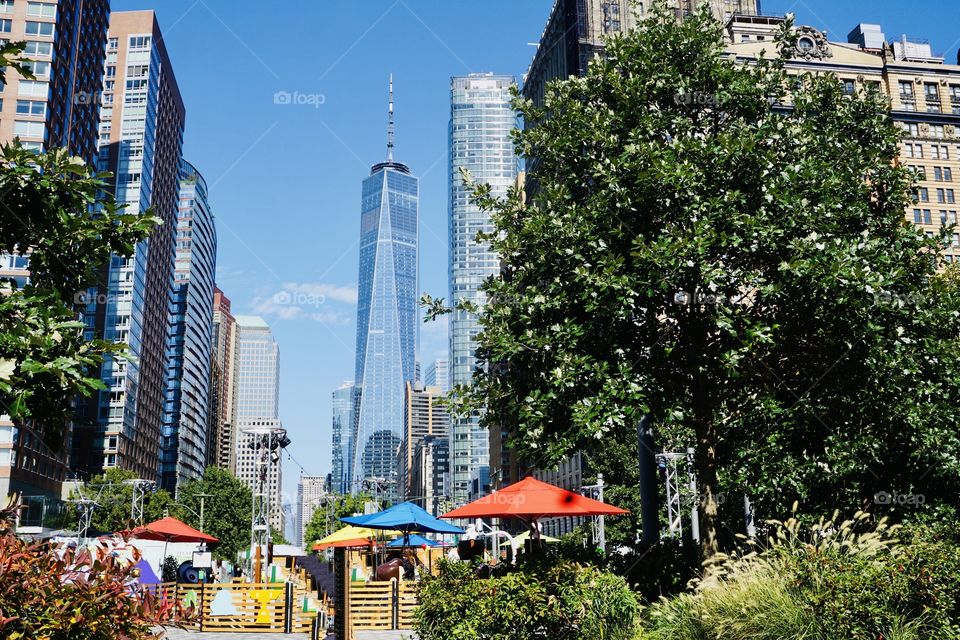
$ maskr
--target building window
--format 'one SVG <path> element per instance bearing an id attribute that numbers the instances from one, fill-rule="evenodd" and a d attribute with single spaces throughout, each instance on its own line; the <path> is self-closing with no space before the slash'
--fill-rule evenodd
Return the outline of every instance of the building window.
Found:
<path id="1" fill-rule="evenodd" d="M 29 97 L 48 98 L 49 83 L 45 82 L 29 80 L 21 80 L 19 83 L 19 96 Z"/>
<path id="2" fill-rule="evenodd" d="M 960 114 L 960 84 L 951 84 L 949 88 L 952 110 L 952 114 Z"/>
<path id="3" fill-rule="evenodd" d="M 41 2 L 28 2 L 27 9 L 27 15 L 33 17 L 55 18 L 56 14 L 56 4 Z"/>
<path id="4" fill-rule="evenodd" d="M 17 115 L 22 115 L 44 117 L 46 114 L 46 102 L 42 101 L 22 100 L 17 100 L 16 111 Z"/>
<path id="5" fill-rule="evenodd" d="M 955 204 L 955 198 L 955 194 L 954 189 L 947 189 L 946 192 L 946 199 L 947 203 Z"/>
<path id="6" fill-rule="evenodd" d="M 40 138 L 44 137 L 45 125 L 43 122 L 35 121 L 26 121 L 16 120 L 14 128 L 14 134 L 17 136 Z"/>
<path id="7" fill-rule="evenodd" d="M 0 19 L 0 33 L 10 33 L 12 29 L 12 20 L 8 19 Z"/>
<path id="8" fill-rule="evenodd" d="M 854 95 L 856 90 L 855 81 L 850 79 L 843 79 L 842 82 L 844 95 L 850 96 Z"/>
<path id="9" fill-rule="evenodd" d="M 25 28 L 25 34 L 28 35 L 52 37 L 54 32 L 54 23 L 46 22 L 26 21 Z"/>
<path id="10" fill-rule="evenodd" d="M 25 68 L 29 69 L 35 77 L 48 77 L 50 74 L 50 62 L 44 61 L 25 61 L 23 64 Z"/>
<path id="11" fill-rule="evenodd" d="M 925 99 L 926 97 L 927 112 L 933 113 L 937 113 L 941 112 L 941 107 L 939 89 L 938 85 L 935 83 L 925 83 L 924 87 Z"/>
<path id="12" fill-rule="evenodd" d="M 942 204 L 946 202 L 945 190 L 942 188 L 937 188 L 936 191 L 937 198 L 937 202 Z"/>
<path id="13" fill-rule="evenodd" d="M 129 50 L 140 50 L 149 49 L 151 44 L 151 36 L 129 36 Z"/>
<path id="14" fill-rule="evenodd" d="M 899 81 L 899 92 L 901 105 L 904 111 L 916 111 L 916 105 L 912 81 Z"/>
<path id="15" fill-rule="evenodd" d="M 52 56 L 52 42 L 31 41 L 27 41 L 25 46 L 24 53 L 25 55 L 34 56 L 43 56 L 48 57 Z"/>
<path id="16" fill-rule="evenodd" d="M 0 0 L 0 14 L 9 14 L 13 12 L 13 8 L 14 0 Z"/>
<path id="17" fill-rule="evenodd" d="M 923 220 L 924 224 L 930 224 L 932 223 L 932 219 L 931 210 L 927 209 L 923 209 Z"/>

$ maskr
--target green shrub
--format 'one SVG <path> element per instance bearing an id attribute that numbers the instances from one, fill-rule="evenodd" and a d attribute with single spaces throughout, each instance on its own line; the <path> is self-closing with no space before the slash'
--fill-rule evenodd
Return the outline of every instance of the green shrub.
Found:
<path id="1" fill-rule="evenodd" d="M 645 612 L 646 630 L 640 637 L 651 640 L 776 640 L 783 638 L 822 640 L 944 640 L 960 638 L 960 548 L 948 534 L 928 526 L 901 530 L 882 521 L 871 526 L 869 516 L 861 514 L 840 524 L 833 518 L 803 530 L 797 520 L 774 524 L 774 535 L 761 550 L 729 559 L 701 581 L 692 592 L 659 601 Z"/>
<path id="2" fill-rule="evenodd" d="M 420 583 L 415 629 L 420 640 L 553 640 L 560 638 L 583 640 L 630 640 L 636 631 L 635 622 L 639 609 L 639 599 L 621 578 L 594 567 L 565 562 L 534 570 L 533 565 L 498 576 L 486 578 L 476 577 L 474 564 L 442 562 L 439 576 L 427 578 Z"/>

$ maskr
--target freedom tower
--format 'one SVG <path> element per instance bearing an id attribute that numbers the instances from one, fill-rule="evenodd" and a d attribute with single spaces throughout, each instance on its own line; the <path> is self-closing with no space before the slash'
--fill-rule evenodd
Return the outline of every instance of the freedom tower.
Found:
<path id="1" fill-rule="evenodd" d="M 407 382 L 415 382 L 415 365 L 419 329 L 417 298 L 418 276 L 418 221 L 419 181 L 406 165 L 394 161 L 394 124 L 393 79 L 391 74 L 390 83 L 387 160 L 373 166 L 369 177 L 364 180 L 362 190 L 354 416 L 354 436 L 351 443 L 353 481 L 349 491 L 354 494 L 364 489 L 364 481 L 395 489 L 397 480 L 396 453 L 402 437 L 404 420 L 404 390 Z"/>

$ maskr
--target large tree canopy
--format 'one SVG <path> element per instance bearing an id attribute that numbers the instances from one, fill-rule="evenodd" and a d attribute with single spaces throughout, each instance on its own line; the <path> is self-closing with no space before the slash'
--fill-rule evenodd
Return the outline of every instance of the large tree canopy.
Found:
<path id="1" fill-rule="evenodd" d="M 673 450 L 695 446 L 704 552 L 714 554 L 724 521 L 718 509 L 722 494 L 750 493 L 762 517 L 781 515 L 798 499 L 807 512 L 870 506 L 877 491 L 923 494 L 927 505 L 954 500 L 960 486 L 958 300 L 952 278 L 937 273 L 942 238 L 928 238 L 905 220 L 913 176 L 898 163 L 899 135 L 884 98 L 873 94 L 846 96 L 833 77 L 789 76 L 781 58 L 741 65 L 724 53 L 723 29 L 704 12 L 679 22 L 661 7 L 632 34 L 612 39 L 585 76 L 551 84 L 542 110 L 519 98 L 515 101 L 529 128 L 515 133 L 519 153 L 537 159 L 533 177 L 537 189 L 528 200 L 518 189 L 500 201 L 484 186 L 476 186 L 476 201 L 493 216 L 495 231 L 484 238 L 502 258 L 503 272 L 484 286 L 491 302 L 482 312 L 478 356 L 491 367 L 477 372 L 474 387 L 460 391 L 466 409 L 485 410 L 486 423 L 513 428 L 513 444 L 526 459 L 548 467 L 579 447 L 590 453 L 597 470 L 622 483 L 635 483 L 635 422 L 646 413 L 656 421 L 660 445 Z"/>
<path id="2" fill-rule="evenodd" d="M 177 491 L 177 501 L 187 509 L 174 507 L 172 513 L 188 524 L 196 528 L 200 528 L 201 496 L 203 497 L 204 532 L 217 537 L 220 541 L 213 551 L 221 558 L 234 561 L 238 552 L 248 548 L 250 544 L 253 500 L 250 488 L 227 470 L 212 466 L 207 468 L 202 478 L 184 483 Z"/>

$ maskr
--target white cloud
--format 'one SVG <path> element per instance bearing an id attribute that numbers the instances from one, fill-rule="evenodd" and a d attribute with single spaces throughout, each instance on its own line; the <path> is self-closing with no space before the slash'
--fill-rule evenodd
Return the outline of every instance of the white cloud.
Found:
<path id="1" fill-rule="evenodd" d="M 297 320 L 304 319 L 334 325 L 347 325 L 352 322 L 355 311 L 341 308 L 343 304 L 355 305 L 357 298 L 356 288 L 352 286 L 342 286 L 325 283 L 284 283 L 281 289 L 269 295 L 255 297 L 252 304 L 255 313 L 285 320 Z"/>

